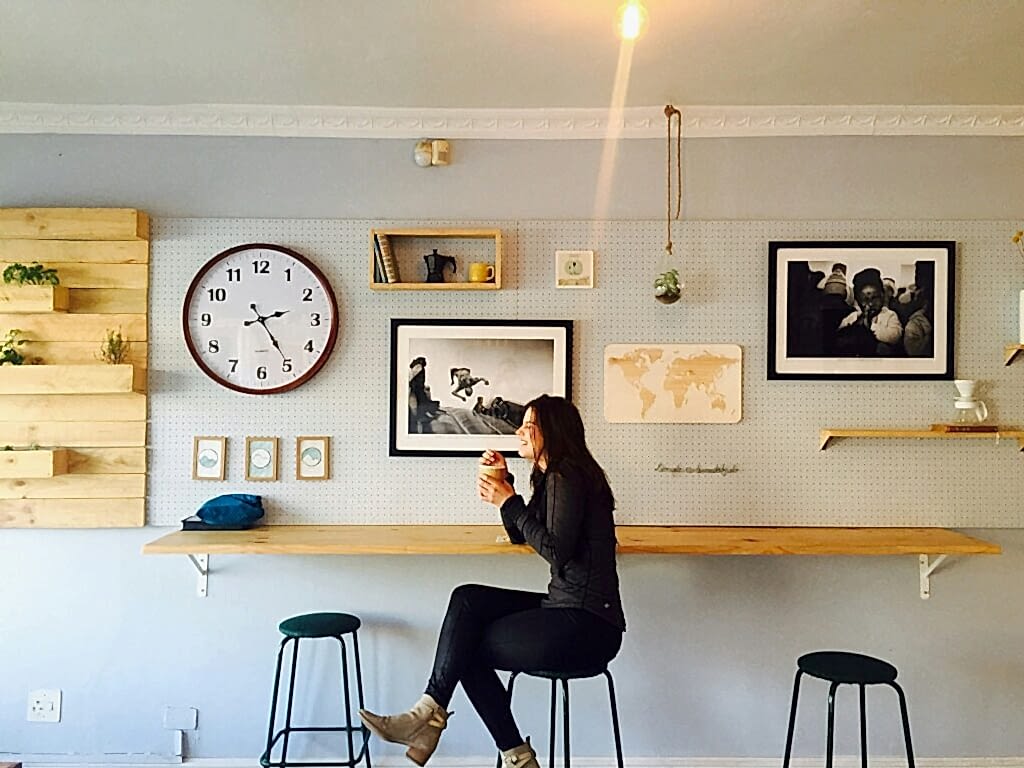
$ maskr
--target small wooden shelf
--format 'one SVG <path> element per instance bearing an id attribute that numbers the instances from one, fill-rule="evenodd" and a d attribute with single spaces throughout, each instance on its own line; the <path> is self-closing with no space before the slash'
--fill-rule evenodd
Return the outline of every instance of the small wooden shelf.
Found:
<path id="1" fill-rule="evenodd" d="M 921 430 L 899 429 L 841 429 L 832 428 L 820 430 L 820 450 L 826 450 L 831 440 L 838 438 L 901 438 L 924 439 L 987 439 L 991 440 L 1008 439 L 1017 440 L 1018 450 L 1024 451 L 1024 430 L 1001 430 L 997 432 L 943 432 L 927 429 Z"/>
<path id="2" fill-rule="evenodd" d="M 0 313 L 28 313 L 65 312 L 69 309 L 70 296 L 67 287 L 56 285 L 0 285 Z"/>
<path id="3" fill-rule="evenodd" d="M 1020 353 L 1024 351 L 1024 344 L 1009 344 L 1004 347 L 1004 365 L 1009 366 Z"/>
<path id="4" fill-rule="evenodd" d="M 68 451 L 62 447 L 55 449 L 43 449 L 0 451 L 0 478 L 20 479 L 49 478 L 64 474 L 68 471 Z"/>
<path id="5" fill-rule="evenodd" d="M 502 234 L 500 229 L 456 228 L 375 228 L 370 230 L 369 245 L 369 287 L 376 291 L 493 291 L 501 288 L 502 270 Z M 431 283 L 419 281 L 426 274 L 422 256 L 433 248 L 456 259 L 457 266 L 456 279 L 440 283 Z M 375 238 L 382 235 L 387 237 L 401 278 L 413 275 L 418 279 L 412 282 L 405 279 L 393 283 L 375 281 Z M 494 267 L 494 279 L 487 282 L 470 282 L 467 278 L 467 265 L 473 261 L 489 263 Z M 491 240 L 493 249 L 488 253 L 471 248 L 467 250 L 449 249 L 444 242 L 459 240 Z M 447 268 L 444 272 L 446 279 L 451 278 L 451 273 Z"/>
<path id="6" fill-rule="evenodd" d="M 101 394 L 124 393 L 143 390 L 144 371 L 131 364 L 112 365 L 104 364 L 86 365 L 38 365 L 0 366 L 0 395 Z"/>

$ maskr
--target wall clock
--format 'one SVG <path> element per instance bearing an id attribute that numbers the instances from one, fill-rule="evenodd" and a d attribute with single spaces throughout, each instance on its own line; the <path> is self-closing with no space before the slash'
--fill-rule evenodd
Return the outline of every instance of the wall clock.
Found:
<path id="1" fill-rule="evenodd" d="M 293 250 L 278 245 L 257 243 L 235 246 L 216 255 L 199 270 L 191 282 L 184 301 L 183 328 L 188 350 L 202 371 L 219 384 L 236 391 L 251 394 L 270 394 L 288 391 L 306 382 L 324 365 L 334 346 L 338 327 L 337 302 L 328 280 L 312 262 Z"/>

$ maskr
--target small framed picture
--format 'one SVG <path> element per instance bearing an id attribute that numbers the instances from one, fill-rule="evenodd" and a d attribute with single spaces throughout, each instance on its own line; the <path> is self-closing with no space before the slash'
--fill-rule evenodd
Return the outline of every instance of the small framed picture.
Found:
<path id="1" fill-rule="evenodd" d="M 225 477 L 226 437 L 206 436 L 195 436 L 193 449 L 192 480 L 206 480 L 223 481 Z"/>
<path id="2" fill-rule="evenodd" d="M 253 481 L 278 481 L 278 447 L 279 441 L 277 437 L 246 437 L 246 480 Z"/>
<path id="3" fill-rule="evenodd" d="M 296 440 L 296 479 L 301 480 L 330 480 L 330 436 L 298 436 Z"/>
<path id="4" fill-rule="evenodd" d="M 555 280 L 557 288 L 594 288 L 594 255 L 592 250 L 560 250 L 555 252 Z"/>

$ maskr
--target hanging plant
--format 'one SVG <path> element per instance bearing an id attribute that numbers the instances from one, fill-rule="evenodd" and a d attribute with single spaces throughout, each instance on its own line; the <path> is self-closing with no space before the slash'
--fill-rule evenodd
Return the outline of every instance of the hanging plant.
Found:
<path id="1" fill-rule="evenodd" d="M 4 283 L 23 285 L 58 285 L 60 281 L 56 269 L 47 268 L 35 261 L 32 265 L 28 266 L 18 263 L 12 263 L 5 268 L 2 274 Z"/>
<path id="2" fill-rule="evenodd" d="M 660 303 L 673 304 L 680 299 L 682 284 L 679 280 L 678 270 L 672 266 L 670 260 L 673 254 L 672 231 L 672 122 L 674 117 L 677 123 L 676 142 L 676 169 L 677 173 L 675 219 L 679 218 L 681 210 L 682 190 L 681 155 L 681 112 L 670 104 L 665 106 L 667 146 L 666 175 L 666 220 L 667 240 L 665 248 L 666 255 L 663 259 L 663 269 L 654 281 L 655 297 Z"/>

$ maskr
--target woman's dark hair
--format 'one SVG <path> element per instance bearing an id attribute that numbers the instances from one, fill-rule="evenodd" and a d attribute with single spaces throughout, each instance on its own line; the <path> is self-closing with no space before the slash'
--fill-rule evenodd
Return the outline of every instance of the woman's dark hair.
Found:
<path id="1" fill-rule="evenodd" d="M 614 507 L 614 498 L 605 474 L 586 445 L 583 421 L 576 406 L 563 397 L 544 394 L 527 403 L 524 409 L 532 409 L 543 438 L 543 450 L 547 463 L 547 470 L 582 476 L 589 490 L 599 498 L 605 496 Z M 530 481 L 534 488 L 542 473 L 535 467 Z"/>

